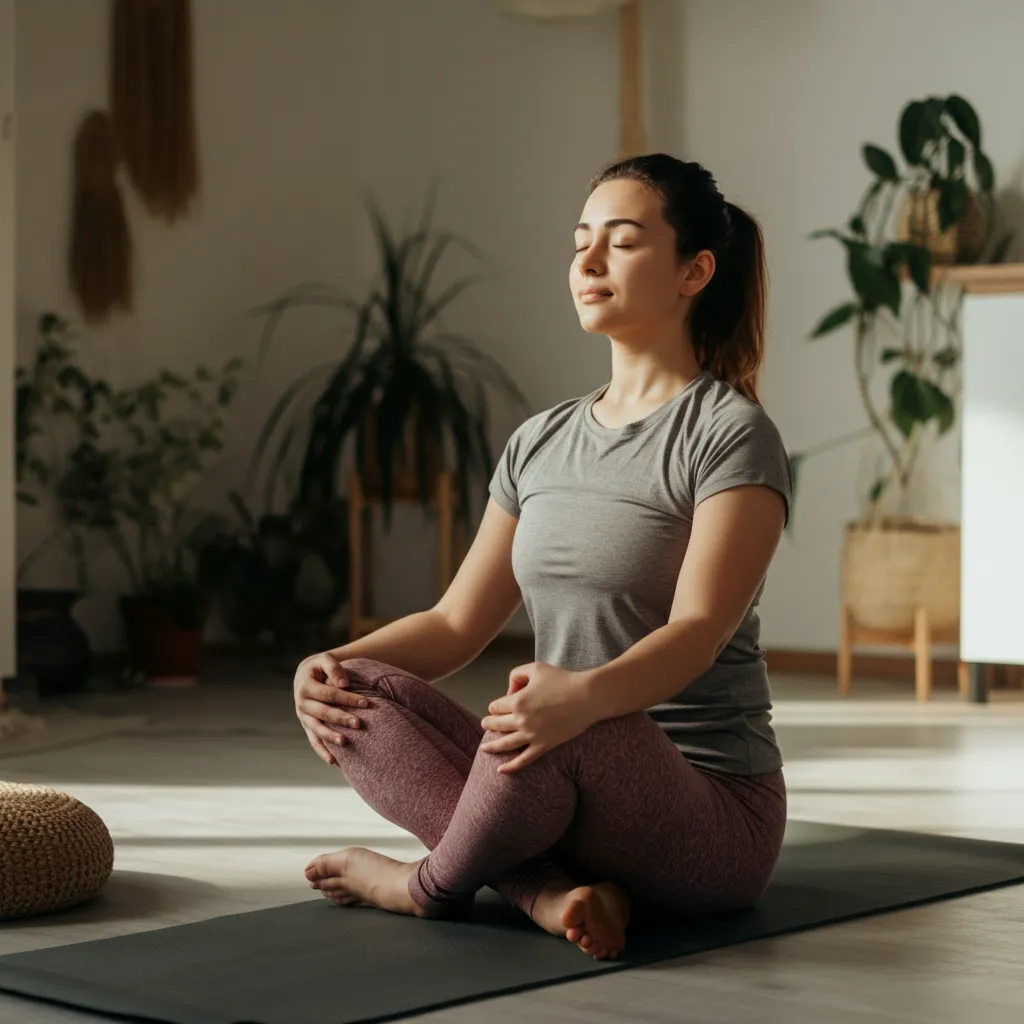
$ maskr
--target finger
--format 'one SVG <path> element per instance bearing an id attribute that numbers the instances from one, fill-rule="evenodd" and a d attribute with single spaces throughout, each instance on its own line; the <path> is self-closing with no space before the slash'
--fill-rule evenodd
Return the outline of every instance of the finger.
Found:
<path id="1" fill-rule="evenodd" d="M 332 704 L 365 707 L 369 706 L 369 701 L 363 695 L 329 685 L 325 685 L 318 688 L 315 693 L 312 693 L 308 696 L 327 705 Z"/>
<path id="2" fill-rule="evenodd" d="M 529 741 L 519 733 L 514 733 L 502 737 L 486 741 L 481 743 L 479 749 L 486 752 L 493 753 L 500 753 L 521 748 Z"/>
<path id="3" fill-rule="evenodd" d="M 358 717 L 340 708 L 323 704 L 316 701 L 303 701 L 302 710 L 311 717 L 322 723 L 329 723 L 343 727 L 358 728 L 363 724 Z"/>
<path id="4" fill-rule="evenodd" d="M 306 716 L 302 719 L 303 723 L 303 727 L 310 736 L 316 735 L 322 742 L 330 742 L 339 745 L 344 745 L 345 741 L 345 734 L 332 729 L 316 718 L 311 716 Z"/>
<path id="5" fill-rule="evenodd" d="M 335 657 L 328 653 L 324 653 L 321 657 L 319 663 L 325 673 L 327 680 L 337 686 L 347 686 L 349 682 L 348 676 L 340 661 Z"/>
<path id="6" fill-rule="evenodd" d="M 481 726 L 486 730 L 501 732 L 509 732 L 518 729 L 518 724 L 511 715 L 501 715 L 497 716 L 487 716 L 481 720 Z"/>
<path id="7" fill-rule="evenodd" d="M 309 741 L 315 753 L 329 765 L 336 766 L 337 764 L 333 756 L 320 738 L 306 730 Z"/>
<path id="8" fill-rule="evenodd" d="M 536 759 L 543 751 L 538 749 L 531 745 L 516 758 L 499 766 L 498 773 L 507 774 L 517 771 L 526 766 Z"/>
<path id="9" fill-rule="evenodd" d="M 528 680 L 533 666 L 532 663 L 518 666 L 514 668 L 510 671 L 509 678 L 510 684 L 518 679 Z"/>
<path id="10" fill-rule="evenodd" d="M 360 693 L 354 693 L 350 690 L 342 690 L 335 686 L 322 686 L 313 693 L 307 694 L 311 699 L 317 700 L 327 706 L 335 705 L 339 707 L 346 706 L 350 708 L 370 708 L 370 700 Z"/>

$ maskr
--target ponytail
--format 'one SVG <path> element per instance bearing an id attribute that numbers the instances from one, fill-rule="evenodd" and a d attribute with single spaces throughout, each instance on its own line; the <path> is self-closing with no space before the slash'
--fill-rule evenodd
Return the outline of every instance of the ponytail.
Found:
<path id="1" fill-rule="evenodd" d="M 663 216 L 675 231 L 678 258 L 687 259 L 706 249 L 716 255 L 715 273 L 692 305 L 690 317 L 691 338 L 699 365 L 758 405 L 757 382 L 763 357 L 767 298 L 767 275 L 763 235 L 758 222 L 744 210 L 724 199 L 712 175 L 702 165 L 659 153 L 628 158 L 612 164 L 590 180 L 590 192 L 606 181 L 625 178 L 640 181 L 661 199 Z"/>
<path id="2" fill-rule="evenodd" d="M 715 273 L 696 302 L 691 317 L 691 332 L 695 354 L 701 366 L 758 404 L 757 381 L 763 358 L 767 288 L 767 275 L 762 231 L 756 220 L 737 205 L 726 203 L 731 228 L 717 257 Z"/>

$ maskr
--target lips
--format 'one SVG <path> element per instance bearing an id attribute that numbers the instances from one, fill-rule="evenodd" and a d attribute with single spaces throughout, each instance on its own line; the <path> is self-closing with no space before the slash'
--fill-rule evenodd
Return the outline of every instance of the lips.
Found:
<path id="1" fill-rule="evenodd" d="M 612 294 L 609 289 L 595 288 L 588 288 L 579 293 L 580 298 L 595 297 L 606 297 Z"/>

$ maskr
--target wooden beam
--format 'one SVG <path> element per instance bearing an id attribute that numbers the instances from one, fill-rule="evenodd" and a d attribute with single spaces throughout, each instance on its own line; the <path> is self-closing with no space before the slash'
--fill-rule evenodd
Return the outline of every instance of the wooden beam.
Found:
<path id="1" fill-rule="evenodd" d="M 643 105 L 643 47 L 641 13 L 641 0 L 630 0 L 620 10 L 620 128 L 619 159 L 646 153 L 647 144 Z"/>

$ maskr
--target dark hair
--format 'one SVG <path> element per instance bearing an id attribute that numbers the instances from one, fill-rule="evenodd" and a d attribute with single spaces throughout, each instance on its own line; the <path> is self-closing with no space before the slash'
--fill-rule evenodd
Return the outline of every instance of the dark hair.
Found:
<path id="1" fill-rule="evenodd" d="M 700 366 L 757 403 L 757 380 L 763 357 L 767 282 L 763 237 L 758 222 L 745 211 L 724 199 L 712 175 L 702 165 L 659 153 L 628 158 L 608 166 L 591 180 L 588 194 L 607 181 L 625 179 L 639 181 L 661 199 L 663 217 L 675 230 L 679 259 L 686 259 L 707 248 L 716 258 L 716 271 L 693 305 L 689 321 L 694 348 Z"/>

